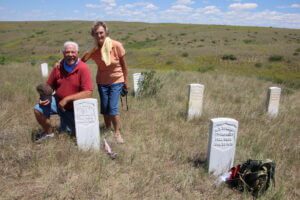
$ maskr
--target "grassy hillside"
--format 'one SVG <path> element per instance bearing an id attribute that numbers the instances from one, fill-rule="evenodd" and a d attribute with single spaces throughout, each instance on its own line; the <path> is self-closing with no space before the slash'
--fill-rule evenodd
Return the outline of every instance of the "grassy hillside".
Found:
<path id="1" fill-rule="evenodd" d="M 205 72 L 212 71 L 236 75 L 253 76 L 280 84 L 284 84 L 290 88 L 300 88 L 300 29 L 288 29 L 253 27 L 223 26 L 175 24 L 158 24 L 115 22 L 108 22 L 111 37 L 122 42 L 126 48 L 129 67 L 133 68 L 156 69 L 167 69 L 186 70 Z M 38 66 L 42 62 L 48 62 L 52 63 L 61 56 L 59 52 L 64 41 L 73 40 L 79 43 L 82 52 L 89 49 L 94 45 L 89 33 L 92 22 L 79 21 L 71 22 L 0 22 L 0 65 L 15 62 L 27 63 L 33 66 Z"/>
<path id="2" fill-rule="evenodd" d="M 265 113 L 265 103 L 267 88 L 274 84 L 251 77 L 178 71 L 158 72 L 157 76 L 163 85 L 158 97 L 137 99 L 129 95 L 129 111 L 121 110 L 122 126 L 122 132 L 127 143 L 118 146 L 109 135 L 108 139 L 112 142 L 113 149 L 120 155 L 113 161 L 108 158 L 104 152 L 96 153 L 79 151 L 73 140 L 63 135 L 39 145 L 31 143 L 31 134 L 39 127 L 35 121 L 32 108 L 38 97 L 35 91 L 35 86 L 42 81 L 39 67 L 21 63 L 19 64 L 5 64 L 0 67 L 0 153 L 0 199 L 184 199 L 253 199 L 249 195 L 236 192 L 224 186 L 217 188 L 213 186 L 214 178 L 209 176 L 204 166 L 200 161 L 205 161 L 207 151 L 209 119 L 217 117 L 230 117 L 239 121 L 239 126 L 235 164 L 241 163 L 249 158 L 256 159 L 273 159 L 276 163 L 276 187 L 269 190 L 262 200 L 299 199 L 299 168 L 300 94 L 299 90 L 287 93 L 285 89 L 281 98 L 280 111 L 277 118 L 271 120 Z M 200 83 L 205 84 L 203 117 L 189 122 L 185 122 L 188 83 Z M 91 64 L 94 76 L 96 66 Z M 133 72 L 140 71 L 130 69 L 130 78 Z M 94 90 L 94 97 L 99 97 Z M 132 78 L 129 83 L 132 89 Z M 57 118 L 52 121 L 57 124 Z"/>
<path id="3" fill-rule="evenodd" d="M 0 199 L 234 199 L 253 199 L 249 195 L 236 192 L 224 186 L 217 188 L 213 186 L 214 178 L 208 175 L 204 163 L 207 151 L 209 120 L 216 117 L 230 117 L 239 121 L 239 128 L 235 164 L 241 163 L 247 159 L 273 159 L 276 163 L 276 187 L 269 190 L 262 199 L 300 199 L 298 169 L 300 165 L 299 148 L 300 117 L 300 30 L 269 28 L 225 26 L 109 22 L 110 36 L 122 42 L 126 48 L 130 74 L 147 69 L 155 69 L 163 87 L 157 97 L 138 99 L 129 96 L 129 111 L 121 111 L 122 131 L 126 144 L 116 145 L 111 135 L 107 136 L 115 151 L 119 154 L 118 159 L 112 161 L 103 153 L 80 152 L 73 140 L 63 135 L 40 145 L 31 143 L 31 133 L 37 131 L 38 126 L 34 118 L 32 107 L 37 101 L 36 85 L 41 82 L 40 63 L 45 62 L 53 63 L 61 57 L 60 50 L 64 41 L 73 40 L 79 43 L 81 52 L 85 51 L 92 47 L 93 41 L 88 32 L 92 22 L 81 22 L 0 22 L 0 162 Z M 200 83 L 205 84 L 203 117 L 186 123 L 187 85 L 191 83 Z M 267 88 L 276 85 L 283 88 L 278 118 L 270 119 L 265 112 L 265 104 Z M 95 78 L 96 66 L 90 61 L 90 67 Z M 94 97 L 98 99 L 98 93 L 94 91 Z M 57 118 L 53 118 L 54 124 L 58 124 Z M 131 78 L 129 85 L 133 88 Z"/>

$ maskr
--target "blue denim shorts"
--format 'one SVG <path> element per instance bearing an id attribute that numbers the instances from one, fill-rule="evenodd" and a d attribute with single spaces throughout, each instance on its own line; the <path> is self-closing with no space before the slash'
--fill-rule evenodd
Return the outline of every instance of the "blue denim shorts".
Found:
<path id="1" fill-rule="evenodd" d="M 122 88 L 124 85 L 124 83 L 116 83 L 114 84 L 106 85 L 102 85 L 98 84 L 98 89 L 100 97 L 101 103 L 101 114 L 114 116 L 119 114 L 119 101 L 120 95 Z"/>
<path id="2" fill-rule="evenodd" d="M 60 117 L 60 130 L 58 131 L 64 131 L 71 134 L 75 134 L 75 128 L 74 111 L 70 111 L 66 110 L 67 111 L 61 111 L 63 110 L 59 109 L 57 105 L 58 105 L 56 100 L 54 96 L 52 96 L 51 104 L 44 106 L 37 104 L 34 107 L 34 109 L 38 111 L 48 118 L 52 115 L 58 114 Z"/>

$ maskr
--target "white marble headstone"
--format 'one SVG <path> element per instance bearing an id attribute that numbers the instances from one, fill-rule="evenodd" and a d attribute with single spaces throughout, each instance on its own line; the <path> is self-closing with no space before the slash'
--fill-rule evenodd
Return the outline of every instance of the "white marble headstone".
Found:
<path id="1" fill-rule="evenodd" d="M 89 98 L 85 99 L 82 99 L 74 101 L 74 111 L 75 119 L 76 137 L 78 148 L 84 150 L 88 150 L 92 149 L 96 150 L 100 150 L 100 133 L 98 115 L 98 104 L 97 99 Z"/>
<path id="2" fill-rule="evenodd" d="M 189 90 L 188 107 L 187 120 L 190 120 L 194 118 L 199 117 L 202 115 L 203 100 L 204 88 L 205 88 L 204 85 L 200 84 L 190 84 L 189 86 Z"/>
<path id="3" fill-rule="evenodd" d="M 279 105 L 281 92 L 281 88 L 277 87 L 269 87 L 268 93 L 267 110 L 268 114 L 273 117 L 276 117 L 278 113 L 279 109 Z"/>
<path id="4" fill-rule="evenodd" d="M 143 80 L 144 77 L 143 76 L 141 73 L 134 73 L 133 76 L 133 82 L 134 92 L 135 96 L 137 96 L 139 91 L 140 85 L 140 84 Z"/>
<path id="5" fill-rule="evenodd" d="M 209 170 L 208 168 L 209 173 L 213 173 L 213 175 L 218 176 L 224 173 L 229 171 L 229 170 L 233 165 L 236 147 L 237 136 L 238 128 L 238 121 L 234 119 L 228 118 L 215 118 L 211 119 L 210 126 L 209 141 L 208 148 L 208 162 Z"/>
<path id="6" fill-rule="evenodd" d="M 48 77 L 48 63 L 42 63 L 41 66 L 41 72 L 43 77 Z"/>

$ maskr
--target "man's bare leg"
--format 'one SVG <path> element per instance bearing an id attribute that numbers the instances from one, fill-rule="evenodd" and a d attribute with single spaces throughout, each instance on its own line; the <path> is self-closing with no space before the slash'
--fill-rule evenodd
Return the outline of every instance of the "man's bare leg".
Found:
<path id="1" fill-rule="evenodd" d="M 36 119 L 40 125 L 41 125 L 43 130 L 46 134 L 50 134 L 52 132 L 51 121 L 50 123 L 50 118 L 45 117 L 43 114 L 38 111 L 34 109 L 34 112 Z"/>

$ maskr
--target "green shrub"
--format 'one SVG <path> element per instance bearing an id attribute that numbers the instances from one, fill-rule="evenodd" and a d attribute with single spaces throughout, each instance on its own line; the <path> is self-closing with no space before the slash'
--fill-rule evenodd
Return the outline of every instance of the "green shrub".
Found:
<path id="1" fill-rule="evenodd" d="M 161 53 L 160 52 L 156 52 L 152 55 L 156 57 L 161 55 Z"/>
<path id="2" fill-rule="evenodd" d="M 262 67 L 262 63 L 255 63 L 255 67 L 257 68 L 261 68 Z"/>
<path id="3" fill-rule="evenodd" d="M 155 41 L 157 40 L 147 38 L 143 41 L 134 41 L 130 43 L 127 43 L 129 44 L 125 47 L 128 48 L 141 49 L 150 47 L 155 46 Z"/>
<path id="4" fill-rule="evenodd" d="M 250 39 L 246 39 L 242 41 L 246 44 L 254 43 L 255 41 Z"/>
<path id="5" fill-rule="evenodd" d="M 6 58 L 4 56 L 0 56 L 0 65 L 4 65 L 5 64 Z"/>
<path id="6" fill-rule="evenodd" d="M 300 89 L 300 80 L 298 79 L 294 79 L 292 80 L 285 80 L 285 82 L 284 82 L 288 87 L 296 89 Z"/>
<path id="7" fill-rule="evenodd" d="M 162 84 L 160 79 L 156 77 L 155 76 L 156 71 L 152 70 L 148 72 L 142 72 L 143 80 L 140 85 L 139 93 L 139 97 L 153 97 L 157 95 L 161 89 L 163 85 Z"/>
<path id="8" fill-rule="evenodd" d="M 300 52 L 300 48 L 298 48 L 294 51 L 296 52 Z"/>
<path id="9" fill-rule="evenodd" d="M 169 60 L 167 62 L 166 60 L 166 65 L 170 65 L 174 63 L 173 61 Z"/>
<path id="10" fill-rule="evenodd" d="M 236 56 L 232 54 L 226 54 L 222 56 L 222 60 L 237 60 Z"/>
<path id="11" fill-rule="evenodd" d="M 49 56 L 47 61 L 49 64 L 49 66 L 55 65 L 53 64 L 57 62 L 63 57 L 56 55 L 58 56 L 55 56 L 51 55 L 52 56 Z"/>
<path id="12" fill-rule="evenodd" d="M 36 60 L 31 60 L 31 66 L 35 66 L 36 64 Z"/>
<path id="13" fill-rule="evenodd" d="M 38 35 L 40 34 L 41 35 L 45 33 L 47 31 L 43 30 L 40 30 L 42 31 L 38 31 L 34 32 Z"/>
<path id="14" fill-rule="evenodd" d="M 279 55 L 273 55 L 271 56 L 270 56 L 268 60 L 271 62 L 275 62 L 282 61 L 283 60 L 283 56 Z"/>
<path id="15" fill-rule="evenodd" d="M 199 67 L 197 70 L 198 72 L 203 73 L 210 71 L 214 71 L 215 67 L 214 69 L 214 66 L 206 66 L 202 67 Z"/>
<path id="16" fill-rule="evenodd" d="M 189 54 L 186 52 L 184 52 L 184 54 L 183 52 L 181 56 L 184 57 L 188 57 Z"/>

